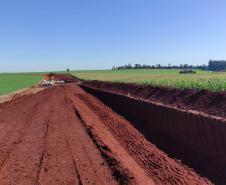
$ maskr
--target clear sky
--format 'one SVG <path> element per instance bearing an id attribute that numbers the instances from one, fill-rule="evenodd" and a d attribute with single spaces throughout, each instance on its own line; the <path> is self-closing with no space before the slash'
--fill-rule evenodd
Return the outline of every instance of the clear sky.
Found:
<path id="1" fill-rule="evenodd" d="M 0 0 L 0 72 L 19 71 L 33 71 L 64 70 L 68 68 L 76 70 L 81 69 L 107 69 L 112 67 L 129 63 L 154 64 L 181 64 L 179 63 L 200 64 L 207 63 L 209 59 L 226 59 L 226 0 Z"/>

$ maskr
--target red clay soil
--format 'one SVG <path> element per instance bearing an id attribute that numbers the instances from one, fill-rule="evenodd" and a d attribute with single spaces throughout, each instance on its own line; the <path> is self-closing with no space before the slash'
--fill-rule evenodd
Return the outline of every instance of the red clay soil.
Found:
<path id="1" fill-rule="evenodd" d="M 161 103 L 172 106 L 178 107 L 178 108 L 187 110 L 188 109 L 199 111 L 211 115 L 218 116 L 226 118 L 226 92 L 211 92 L 207 90 L 203 90 L 197 91 L 199 90 L 185 89 L 178 89 L 162 87 L 156 87 L 144 85 L 135 84 L 127 83 L 117 83 L 97 81 L 88 81 L 83 83 L 89 86 L 112 92 L 131 96 L 137 98 L 154 101 L 155 102 Z"/>
<path id="2" fill-rule="evenodd" d="M 71 82 L 75 82 L 79 80 L 74 76 L 70 74 L 59 74 L 53 73 L 49 73 L 47 74 L 30 74 L 33 76 L 41 76 L 44 78 L 42 79 L 48 80 L 63 81 L 65 81 L 67 83 Z"/>
<path id="3" fill-rule="evenodd" d="M 206 177 L 215 183 L 224 185 L 226 181 L 226 147 L 226 120 L 221 119 L 194 111 L 183 110 L 150 101 L 145 101 L 124 95 L 119 94 L 106 91 L 100 89 L 92 88 L 82 84 L 81 87 L 87 92 L 93 95 L 110 107 L 116 112 L 121 115 L 126 119 L 140 132 L 145 136 L 147 140 L 154 144 L 166 153 L 172 158 L 181 160 L 182 163 L 187 165 L 203 176 Z"/>
<path id="4" fill-rule="evenodd" d="M 13 184 L 22 185 L 34 185 L 38 184 L 43 185 L 60 185 L 64 184 L 77 185 L 94 184 L 98 185 L 125 184 L 186 184 L 188 185 L 213 184 L 209 181 L 201 177 L 192 170 L 179 162 L 170 158 L 143 137 L 131 124 L 91 95 L 83 91 L 79 86 L 74 83 L 49 88 L 35 94 L 26 95 L 0 105 L 0 185 L 7 185 Z"/>
<path id="5" fill-rule="evenodd" d="M 74 82 L 78 80 L 73 76 L 69 74 L 60 74 L 50 73 L 46 75 L 43 77 L 47 80 L 51 80 L 52 79 L 58 81 L 65 81 L 66 83 L 70 82 Z"/>

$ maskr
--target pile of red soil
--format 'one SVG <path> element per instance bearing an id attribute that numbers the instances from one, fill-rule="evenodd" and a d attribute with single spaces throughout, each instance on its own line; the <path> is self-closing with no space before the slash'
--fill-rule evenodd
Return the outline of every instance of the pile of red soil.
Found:
<path id="1" fill-rule="evenodd" d="M 189 89 L 178 89 L 162 87 L 156 87 L 145 85 L 134 84 L 128 83 L 115 83 L 111 82 L 93 81 L 88 81 L 83 83 L 88 86 L 121 94 L 125 94 L 134 97 L 166 104 L 180 108 L 185 109 L 190 109 L 203 112 L 207 114 L 217 116 L 226 117 L 226 92 L 211 92 L 207 90 L 201 90 L 201 91 Z"/>
<path id="2" fill-rule="evenodd" d="M 73 76 L 70 74 L 60 74 L 50 73 L 44 76 L 45 80 L 51 80 L 60 81 L 64 81 L 66 83 L 74 82 L 78 80 Z"/>

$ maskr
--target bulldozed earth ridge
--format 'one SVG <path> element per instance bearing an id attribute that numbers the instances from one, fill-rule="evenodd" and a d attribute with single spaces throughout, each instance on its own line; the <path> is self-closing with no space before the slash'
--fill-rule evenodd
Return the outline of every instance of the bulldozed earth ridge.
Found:
<path id="1" fill-rule="evenodd" d="M 34 94 L 24 95 L 0 104 L 0 183 L 3 185 L 18 184 L 16 185 L 51 184 L 58 185 L 67 184 L 73 185 L 100 184 L 166 184 L 213 184 L 212 180 L 199 174 L 196 170 L 190 168 L 182 162 L 171 157 L 148 140 L 145 134 L 140 131 L 135 124 L 125 119 L 125 117 L 115 112 L 114 107 L 110 107 L 105 104 L 99 99 L 83 90 L 77 83 L 68 83 L 45 89 Z"/>
<path id="2" fill-rule="evenodd" d="M 92 81 L 83 81 L 83 84 L 95 88 L 105 90 L 111 92 L 128 96 L 133 97 L 139 99 L 151 101 L 163 104 L 186 110 L 192 110 L 204 113 L 209 115 L 226 118 L 226 92 L 213 92 L 206 90 L 184 89 L 180 89 L 163 87 L 159 86 L 155 87 L 155 86 L 146 85 L 131 83 L 107 82 L 94 80 Z"/>

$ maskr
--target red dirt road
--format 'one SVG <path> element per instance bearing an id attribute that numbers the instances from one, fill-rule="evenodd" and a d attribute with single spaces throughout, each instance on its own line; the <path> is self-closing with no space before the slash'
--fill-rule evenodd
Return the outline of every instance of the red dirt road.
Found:
<path id="1" fill-rule="evenodd" d="M 198 184 L 211 184 L 211 182 L 201 177 L 192 170 L 175 160 L 170 158 L 143 137 L 131 124 L 102 103 L 94 97 L 86 93 L 76 83 L 71 83 L 46 89 L 38 93 L 19 97 L 11 101 L 0 104 L 0 185 L 79 185 L 94 184 L 98 185 L 125 184 Z"/>

